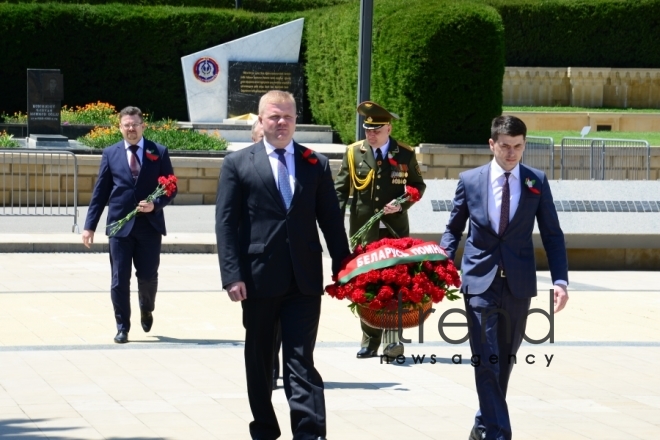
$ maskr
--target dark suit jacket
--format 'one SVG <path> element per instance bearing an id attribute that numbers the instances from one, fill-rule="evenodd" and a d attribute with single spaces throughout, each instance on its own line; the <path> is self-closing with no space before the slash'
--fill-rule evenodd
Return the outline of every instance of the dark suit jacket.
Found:
<path id="1" fill-rule="evenodd" d="M 349 254 L 347 239 L 343 222 L 334 188 L 328 159 L 322 155 L 315 154 L 318 161 L 315 165 L 302 157 L 303 147 L 294 142 L 295 186 L 292 202 L 287 212 L 277 187 L 263 141 L 225 157 L 219 179 L 216 208 L 216 229 L 218 253 L 223 287 L 240 280 L 246 283 L 248 297 L 282 296 L 290 287 L 291 280 L 281 275 L 290 273 L 292 268 L 298 287 L 303 294 L 321 295 L 323 291 L 322 270 L 322 250 L 317 227 L 317 222 L 324 235 L 330 255 L 333 260 L 333 272 L 337 274 L 342 259 Z"/>
<path id="2" fill-rule="evenodd" d="M 568 266 L 564 236 L 560 227 L 549 184 L 545 175 L 542 171 L 520 164 L 520 184 L 522 185 L 519 205 L 503 236 L 499 236 L 491 226 L 488 215 L 488 194 L 490 163 L 481 167 L 461 173 L 454 200 L 454 207 L 440 244 L 453 259 L 467 222 L 469 221 L 469 230 L 465 246 L 461 268 L 463 272 L 461 292 L 476 295 L 486 291 L 495 277 L 500 259 L 506 271 L 506 280 L 513 295 L 517 297 L 534 297 L 537 291 L 536 276 L 536 268 L 532 235 L 536 218 L 547 256 L 553 281 L 558 280 L 568 281 Z M 540 194 L 532 193 L 523 182 L 528 178 L 537 182 L 534 186 L 540 190 Z"/>
<path id="3" fill-rule="evenodd" d="M 99 173 L 90 204 L 84 229 L 95 231 L 105 206 L 108 205 L 108 211 L 107 224 L 120 220 L 137 207 L 139 202 L 146 199 L 157 187 L 159 177 L 174 174 L 167 148 L 144 138 L 143 156 L 140 173 L 136 182 L 132 177 L 123 140 L 118 143 L 104 149 L 100 166 Z M 165 221 L 162 209 L 175 197 L 176 193 L 168 197 L 164 195 L 154 201 L 154 211 L 145 215 L 155 229 L 163 235 L 166 235 Z M 123 238 L 129 234 L 135 220 L 135 216 L 114 236 Z M 157 159 L 152 160 L 147 157 L 146 151 L 150 151 L 157 155 Z"/>

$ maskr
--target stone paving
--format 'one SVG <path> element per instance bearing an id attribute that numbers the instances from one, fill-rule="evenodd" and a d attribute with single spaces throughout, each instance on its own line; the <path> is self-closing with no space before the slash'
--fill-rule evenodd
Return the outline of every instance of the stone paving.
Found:
<path id="1" fill-rule="evenodd" d="M 247 427 L 251 417 L 247 399 L 242 349 L 243 337 L 240 306 L 229 301 L 222 289 L 215 254 L 163 254 L 160 273 L 160 287 L 152 332 L 144 334 L 135 313 L 128 345 L 113 344 L 115 329 L 109 295 L 109 261 L 106 253 L 0 253 L 0 438 L 48 439 L 249 439 Z M 571 272 L 568 309 L 555 316 L 554 344 L 522 345 L 512 379 L 508 397 L 515 439 L 654 439 L 660 437 L 660 299 L 657 272 Z M 447 344 L 437 332 L 437 320 L 445 310 L 463 306 L 459 303 L 441 303 L 424 327 L 424 342 L 420 344 L 417 330 L 406 330 L 404 336 L 414 341 L 406 346 L 406 362 L 387 364 L 375 359 L 357 360 L 359 322 L 346 307 L 348 303 L 325 297 L 316 352 L 316 364 L 325 381 L 329 439 L 467 439 L 477 403 L 468 345 Z M 167 214 L 172 237 L 192 229 L 189 238 L 208 243 L 212 238 L 211 212 L 190 210 L 177 212 L 170 207 Z M 81 239 L 76 233 L 65 236 L 44 223 L 37 233 L 21 230 L 28 219 L 4 219 L 0 245 L 17 238 L 47 241 L 57 235 L 74 243 Z M 291 438 L 287 404 L 281 386 L 272 394 L 284 438 Z M 531 315 L 527 336 L 539 340 L 549 332 L 548 319 L 539 314 Z M 531 305 L 548 311 L 549 273 L 539 272 L 539 295 Z M 448 336 L 457 340 L 464 335 L 465 328 L 449 329 Z M 136 294 L 132 297 L 134 310 L 138 310 Z M 411 357 L 425 355 L 423 364 Z"/>

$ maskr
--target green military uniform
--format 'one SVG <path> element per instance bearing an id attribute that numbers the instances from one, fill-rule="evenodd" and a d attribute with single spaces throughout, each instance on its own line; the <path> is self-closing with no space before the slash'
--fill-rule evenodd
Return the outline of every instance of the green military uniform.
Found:
<path id="1" fill-rule="evenodd" d="M 410 147 L 397 141 L 390 137 L 387 155 L 378 167 L 373 150 L 366 140 L 360 141 L 348 146 L 341 168 L 335 180 L 335 187 L 342 212 L 344 212 L 351 192 L 353 197 L 350 203 L 349 235 L 353 235 L 377 212 L 394 199 L 404 194 L 406 185 L 415 187 L 422 195 L 426 186 L 423 181 L 414 150 Z M 385 215 L 380 219 L 386 228 L 377 223 L 365 234 L 366 244 L 386 237 L 409 237 L 409 223 L 407 211 L 412 202 L 402 203 L 402 211 Z M 361 322 L 363 334 L 361 347 L 377 351 L 383 337 L 383 330 L 371 327 Z M 398 332 L 389 332 L 386 338 L 387 342 L 398 342 Z"/>
<path id="2" fill-rule="evenodd" d="M 377 212 L 394 199 L 404 194 L 406 185 L 417 188 L 422 195 L 426 186 L 423 181 L 414 150 L 410 147 L 397 141 L 390 137 L 388 153 L 382 162 L 381 167 L 377 166 L 373 150 L 366 140 L 360 141 L 348 146 L 339 172 L 335 180 L 335 187 L 342 212 L 345 211 L 351 191 L 353 195 L 349 209 L 350 219 L 349 235 L 353 235 L 359 229 Z M 385 215 L 380 219 L 386 226 L 390 236 L 409 237 L 409 224 L 407 211 L 412 202 L 402 203 L 402 210 L 398 213 Z M 367 244 L 382 238 L 379 232 L 380 226 L 377 222 L 365 235 Z M 352 166 L 349 164 L 349 158 L 352 154 Z M 350 174 L 354 170 L 355 178 Z"/>

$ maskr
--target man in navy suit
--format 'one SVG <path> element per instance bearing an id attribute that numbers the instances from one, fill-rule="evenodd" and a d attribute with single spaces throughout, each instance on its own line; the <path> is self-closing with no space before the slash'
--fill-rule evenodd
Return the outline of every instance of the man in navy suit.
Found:
<path id="1" fill-rule="evenodd" d="M 554 287 L 554 311 L 558 312 L 563 309 L 567 301 L 568 267 L 564 236 L 559 223 L 547 177 L 543 172 L 519 163 L 525 148 L 526 126 L 520 119 L 512 116 L 499 116 L 492 121 L 490 147 L 495 159 L 489 164 L 461 173 L 453 203 L 454 207 L 441 242 L 452 260 L 468 221 L 469 227 L 461 267 L 463 274 L 461 290 L 464 295 L 472 354 L 479 360 L 475 375 L 479 406 L 469 440 L 510 440 L 512 433 L 506 399 L 507 387 L 517 351 L 522 341 L 531 300 L 537 293 L 536 269 L 532 236 L 536 219 L 547 256 Z M 497 356 L 497 362 L 491 362 L 491 356 Z"/>
<path id="2" fill-rule="evenodd" d="M 295 100 L 289 92 L 271 91 L 260 98 L 259 117 L 264 133 L 263 140 L 225 157 L 219 180 L 216 209 L 216 236 L 222 283 L 232 301 L 241 301 L 245 330 L 245 362 L 249 403 L 254 419 L 248 428 L 253 439 L 273 440 L 281 436 L 272 403 L 274 340 L 278 322 L 281 326 L 284 388 L 290 408 L 291 426 L 294 440 L 325 439 L 326 421 L 323 380 L 314 366 L 313 354 L 318 328 L 323 290 L 322 251 L 317 225 L 323 233 L 332 262 L 333 274 L 337 274 L 343 259 L 349 255 L 347 238 L 327 158 L 311 151 L 293 141 L 296 116 Z"/>
<path id="3" fill-rule="evenodd" d="M 106 204 L 108 208 L 107 224 L 120 220 L 136 208 L 140 211 L 114 235 L 109 238 L 110 259 L 112 276 L 111 295 L 118 332 L 113 340 L 117 343 L 126 343 L 131 326 L 130 287 L 131 270 L 134 263 L 136 271 L 142 327 L 145 332 L 149 332 L 153 323 L 153 314 L 158 282 L 158 271 L 162 237 L 166 232 L 163 209 L 177 194 L 165 195 L 148 204 L 145 199 L 158 187 L 158 177 L 173 175 L 173 168 L 166 148 L 142 137 L 144 127 L 141 110 L 136 107 L 127 107 L 120 111 L 120 130 L 124 139 L 118 143 L 104 149 L 97 180 L 89 207 L 82 237 L 84 245 L 89 248 L 93 242 L 94 234 Z"/>

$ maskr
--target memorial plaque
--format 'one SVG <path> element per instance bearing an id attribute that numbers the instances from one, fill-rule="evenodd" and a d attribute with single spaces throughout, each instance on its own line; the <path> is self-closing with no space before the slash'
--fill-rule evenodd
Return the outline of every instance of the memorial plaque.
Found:
<path id="1" fill-rule="evenodd" d="M 555 200 L 554 201 L 555 208 L 557 212 L 562 212 L 563 210 L 561 201 Z"/>
<path id="2" fill-rule="evenodd" d="M 28 134 L 61 135 L 61 101 L 63 98 L 63 76 L 58 69 L 27 69 L 28 97 Z"/>
<path id="3" fill-rule="evenodd" d="M 611 201 L 606 201 L 607 212 L 615 212 L 615 208 L 613 202 Z"/>
<path id="4" fill-rule="evenodd" d="M 651 209 L 650 203 L 647 201 L 643 201 L 641 202 L 643 209 L 643 211 L 645 212 L 649 212 L 653 211 Z"/>
<path id="5" fill-rule="evenodd" d="M 235 61 L 228 61 L 228 95 L 227 110 L 229 118 L 251 113 L 257 114 L 259 99 L 267 92 L 271 90 L 281 90 L 291 92 L 296 100 L 297 114 L 297 123 L 302 123 L 304 78 L 300 64 L 296 63 L 241 62 Z"/>
<path id="6" fill-rule="evenodd" d="M 621 202 L 619 201 L 613 201 L 614 211 L 617 212 L 623 212 L 623 207 L 622 209 Z"/>
<path id="7" fill-rule="evenodd" d="M 636 212 L 643 212 L 647 211 L 643 208 L 643 205 L 641 201 L 634 201 L 635 209 L 636 207 Z"/>
<path id="8" fill-rule="evenodd" d="M 649 201 L 651 208 L 652 212 L 660 212 L 660 207 L 658 203 L 659 202 L 652 201 L 650 203 Z"/>
<path id="9" fill-rule="evenodd" d="M 602 212 L 606 212 L 608 211 L 607 207 L 605 203 L 605 201 L 598 201 L 597 204 L 598 202 L 599 211 Z"/>
<path id="10" fill-rule="evenodd" d="M 586 212 L 593 212 L 594 210 L 593 206 L 591 201 L 586 201 L 584 202 L 585 206 Z"/>
<path id="11" fill-rule="evenodd" d="M 432 210 L 435 212 L 440 212 L 439 201 L 435 200 L 431 200 L 432 208 Z"/>

